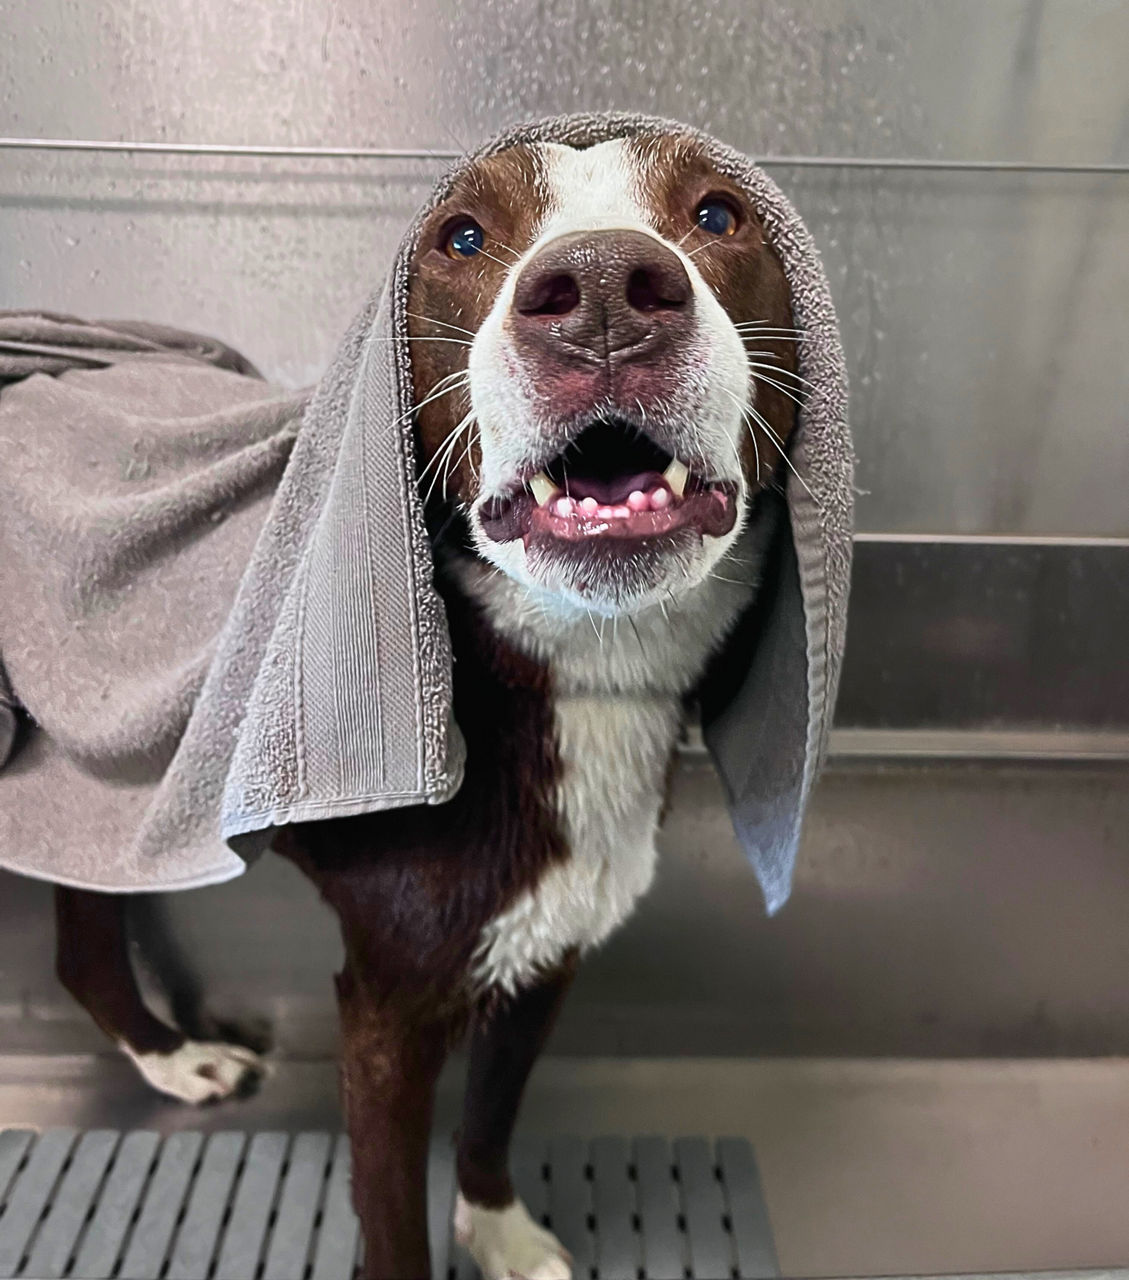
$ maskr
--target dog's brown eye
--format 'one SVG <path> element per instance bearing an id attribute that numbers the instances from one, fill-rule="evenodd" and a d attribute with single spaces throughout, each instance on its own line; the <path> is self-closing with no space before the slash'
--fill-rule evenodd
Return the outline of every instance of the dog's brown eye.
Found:
<path id="1" fill-rule="evenodd" d="M 444 251 L 453 259 L 469 258 L 474 256 L 483 248 L 485 237 L 483 230 L 473 219 L 466 218 L 453 224 L 447 233 L 444 243 Z"/>
<path id="2" fill-rule="evenodd" d="M 708 233 L 715 236 L 731 236 L 737 231 L 739 223 L 738 215 L 730 202 L 719 197 L 710 196 L 701 202 L 696 211 L 696 219 L 698 226 Z"/>

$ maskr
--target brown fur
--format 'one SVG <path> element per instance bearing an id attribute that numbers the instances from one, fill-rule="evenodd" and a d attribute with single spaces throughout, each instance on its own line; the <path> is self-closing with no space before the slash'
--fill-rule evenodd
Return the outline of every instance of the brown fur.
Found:
<path id="1" fill-rule="evenodd" d="M 467 742 L 466 775 L 458 793 L 446 804 L 399 809 L 293 827 L 281 833 L 276 847 L 309 874 L 342 921 L 348 958 L 380 969 L 382 997 L 429 1007 L 450 1002 L 461 1009 L 470 995 L 465 980 L 475 943 L 484 925 L 519 894 L 534 885 L 549 864 L 566 856 L 551 799 L 559 774 L 547 670 L 510 648 L 491 631 L 477 609 L 445 581 L 441 581 L 455 654 L 453 712 Z"/>
<path id="2" fill-rule="evenodd" d="M 130 960 L 124 897 L 55 886 L 57 955 L 56 966 L 60 981 L 108 1036 L 139 1054 L 173 1052 L 185 1043 L 185 1035 L 161 1022 L 144 1006 Z"/>
<path id="3" fill-rule="evenodd" d="M 416 403 L 422 403 L 444 376 L 466 368 L 470 348 L 458 342 L 471 337 L 446 326 L 453 325 L 475 334 L 500 292 L 509 265 L 528 249 L 535 236 L 543 167 L 535 149 L 518 147 L 482 161 L 458 181 L 453 192 L 427 220 L 414 258 L 409 298 L 409 332 L 412 342 L 413 389 Z M 469 394 L 457 390 L 428 404 L 418 415 L 422 458 L 429 462 L 469 408 Z M 472 260 L 454 261 L 444 252 L 443 241 L 454 220 L 463 215 L 473 217 L 486 233 L 485 251 Z M 464 499 L 473 493 L 473 475 L 481 460 L 473 431 L 469 453 L 460 458 L 461 444 L 455 451 L 457 461 L 450 471 L 449 490 Z"/>
<path id="4" fill-rule="evenodd" d="M 337 985 L 343 1037 L 342 1084 L 354 1162 L 354 1198 L 366 1242 L 365 1275 L 382 1280 L 416 1280 L 429 1274 L 426 1234 L 426 1165 L 436 1078 L 452 1042 L 473 1019 L 467 1103 L 457 1160 L 460 1189 L 474 1203 L 501 1208 L 513 1199 L 506 1157 L 522 1089 L 569 985 L 576 957 L 508 1002 L 485 1005 L 469 976 L 482 928 L 567 853 L 552 802 L 560 769 L 553 729 L 552 691 L 547 669 L 508 647 L 440 570 L 455 657 L 454 712 L 467 744 L 467 773 L 451 802 L 287 828 L 275 847 L 311 877 L 340 919 L 346 958 Z M 527 249 L 536 233 L 541 164 L 534 149 L 518 148 L 475 165 L 425 225 L 412 269 L 409 304 L 415 398 L 422 402 L 442 377 L 466 368 L 470 341 L 495 300 L 509 264 Z M 661 136 L 631 143 L 643 162 L 644 190 L 659 232 L 686 249 L 735 322 L 754 320 L 785 328 L 793 323 L 784 273 L 744 195 L 710 165 L 696 142 Z M 60 975 L 109 1033 L 142 1051 L 168 1052 L 184 1039 L 145 1012 L 129 969 L 120 909 L 113 898 L 59 891 Z M 464 390 L 428 403 L 418 414 L 423 467 L 432 459 L 469 408 Z M 696 228 L 695 211 L 704 195 L 723 193 L 742 214 L 736 235 L 717 239 Z M 454 261 L 442 249 L 453 219 L 472 216 L 486 231 L 486 254 Z M 760 381 L 756 406 L 783 441 L 794 429 L 794 404 L 786 395 Z M 770 481 L 780 453 L 758 427 L 759 472 L 750 435 L 743 460 L 753 489 Z M 745 344 L 784 370 L 795 370 L 795 343 L 759 337 Z M 474 445 L 451 469 L 453 494 L 472 501 L 478 454 Z"/>
<path id="5" fill-rule="evenodd" d="M 459 1189 L 469 1202 L 493 1208 L 504 1208 L 514 1200 L 514 1189 L 509 1173 L 509 1148 L 521 1100 L 528 1077 L 548 1037 L 575 974 L 577 957 L 571 953 L 559 970 L 477 1019 L 473 1030 L 463 1118 L 457 1153 L 457 1169 Z"/>
<path id="6" fill-rule="evenodd" d="M 779 258 L 765 240 L 763 227 L 747 197 L 734 182 L 718 172 L 695 139 L 669 135 L 646 135 L 628 144 L 640 160 L 645 200 L 655 217 L 657 230 L 667 239 L 682 246 L 735 324 L 764 321 L 772 329 L 793 327 L 789 287 Z M 759 378 L 756 382 L 756 407 L 782 442 L 787 442 L 795 426 L 795 400 Z M 781 449 L 755 421 L 756 448 L 751 434 L 744 440 L 743 457 L 746 473 L 754 489 L 770 479 L 780 463 Z M 737 233 L 728 237 L 714 237 L 697 227 L 696 211 L 704 198 L 721 194 L 741 215 Z M 779 338 L 748 338 L 744 341 L 752 359 L 794 373 L 797 365 L 796 344 Z M 752 369 L 754 375 L 762 373 L 791 388 L 795 379 Z M 767 356 L 751 356 L 754 351 L 771 353 Z"/>
<path id="7" fill-rule="evenodd" d="M 535 150 L 523 146 L 481 162 L 427 220 L 415 259 L 409 298 L 409 333 L 413 339 L 470 337 L 435 323 L 438 318 L 475 333 L 500 291 L 508 265 L 529 247 L 535 234 L 541 164 Z M 641 162 L 644 198 L 659 232 L 688 253 L 735 323 L 759 321 L 776 330 L 793 326 L 788 284 L 780 260 L 765 239 L 762 226 L 744 193 L 710 163 L 698 141 L 680 135 L 647 135 L 629 142 Z M 456 342 L 432 342 L 413 340 L 413 374 L 416 399 L 420 404 L 443 377 L 466 368 L 469 349 Z M 423 407 L 419 415 L 422 466 L 428 464 L 470 407 L 467 393 L 458 390 Z M 754 421 L 743 445 L 743 463 L 753 490 L 770 482 L 781 461 L 778 444 Z M 485 253 L 470 261 L 453 261 L 442 251 L 442 235 L 461 214 L 475 218 L 487 234 Z M 757 377 L 756 407 L 780 440 L 786 442 L 794 429 L 796 404 L 792 397 Z M 792 389 L 797 365 L 796 344 L 781 337 L 747 338 L 746 349 L 770 354 L 750 357 L 786 372 L 780 375 L 754 369 Z M 733 237 L 716 238 L 697 228 L 696 211 L 703 198 L 723 194 L 741 214 L 741 224 Z M 464 502 L 474 499 L 478 449 L 471 431 L 469 453 L 457 445 L 448 490 Z"/>
<path id="8" fill-rule="evenodd" d="M 347 958 L 337 986 L 343 1033 L 342 1089 L 354 1154 L 354 1195 L 366 1238 L 366 1274 L 386 1280 L 426 1275 L 426 1162 L 435 1081 L 451 1042 L 459 1035 L 476 1001 L 467 977 L 482 927 L 566 852 L 549 802 L 558 774 L 547 672 L 498 641 L 472 606 L 448 587 L 445 591 L 454 652 L 454 712 L 467 744 L 467 774 L 452 801 L 292 828 L 281 835 L 276 846 L 313 880 L 340 920 Z M 483 1184 L 496 1186 L 497 1146 L 488 1148 Z M 460 1156 L 461 1168 L 475 1169 L 477 1148 Z M 475 1144 L 483 1142 L 472 1125 Z"/>

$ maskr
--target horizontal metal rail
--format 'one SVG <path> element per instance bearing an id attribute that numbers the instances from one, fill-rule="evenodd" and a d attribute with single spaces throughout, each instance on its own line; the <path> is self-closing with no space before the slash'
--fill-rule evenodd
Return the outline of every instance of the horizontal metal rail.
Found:
<path id="1" fill-rule="evenodd" d="M 451 162 L 464 153 L 449 149 L 365 147 L 342 147 L 170 142 L 10 137 L 0 137 L 0 150 L 179 155 L 227 157 L 432 161 Z M 992 160 L 967 160 L 938 158 L 777 155 L 759 157 L 758 164 L 767 167 L 834 169 L 975 172 L 1011 172 L 1041 174 L 1095 175 L 1129 175 L 1129 162 L 1081 163 Z"/>
<path id="2" fill-rule="evenodd" d="M 1123 535 L 1019 534 L 987 533 L 885 532 L 867 532 L 855 531 L 853 539 L 856 544 L 889 544 L 981 546 L 1036 547 L 1096 548 L 1129 550 L 1129 536 Z"/>
<path id="3" fill-rule="evenodd" d="M 831 729 L 828 750 L 828 765 L 832 768 L 860 762 L 869 764 L 973 762 L 1006 764 L 1020 762 L 1129 766 L 1129 732 L 1117 729 L 1057 729 L 1023 728 L 1016 729 L 942 728 L 863 728 L 844 726 Z M 698 765 L 710 758 L 699 726 L 692 723 L 676 754 L 688 764 Z"/>

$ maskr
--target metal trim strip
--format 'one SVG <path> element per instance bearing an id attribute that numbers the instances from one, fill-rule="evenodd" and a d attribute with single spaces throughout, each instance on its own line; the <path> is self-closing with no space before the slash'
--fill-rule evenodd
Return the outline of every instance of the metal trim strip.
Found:
<path id="1" fill-rule="evenodd" d="M 463 152 L 447 149 L 339 146 L 327 147 L 274 144 L 238 144 L 15 137 L 0 137 L 0 149 L 114 153 L 137 153 L 231 157 L 436 161 L 449 162 L 459 158 Z M 916 157 L 869 157 L 794 155 L 761 156 L 756 162 L 763 167 L 979 172 L 1008 172 L 1123 176 L 1129 174 L 1129 163 L 1109 162 L 1050 162 L 952 159 Z"/>

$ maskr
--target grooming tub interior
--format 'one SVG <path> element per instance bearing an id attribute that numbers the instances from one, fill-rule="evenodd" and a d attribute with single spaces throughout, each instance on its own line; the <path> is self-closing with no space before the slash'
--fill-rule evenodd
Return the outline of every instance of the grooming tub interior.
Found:
<path id="1" fill-rule="evenodd" d="M 1129 1260 L 1129 1038 L 1129 884 L 1127 771 L 1114 752 L 1082 758 L 942 758 L 864 733 L 841 732 L 811 813 L 794 901 L 775 920 L 764 919 L 753 878 L 737 854 L 708 760 L 693 748 L 682 756 L 657 885 L 635 919 L 586 967 L 530 1088 L 515 1155 L 516 1177 L 532 1209 L 568 1241 L 581 1277 L 860 1276 L 1111 1269 Z M 270 1024 L 273 1072 L 256 1097 L 197 1112 L 152 1095 L 54 983 L 49 887 L 9 877 L 0 882 L 0 1257 L 0 1277 L 346 1278 L 358 1250 L 337 1095 L 331 974 L 339 958 L 333 920 L 290 865 L 267 857 L 240 882 L 196 893 L 134 900 L 139 953 L 173 976 L 181 995 L 241 1024 Z M 456 1058 L 441 1081 L 431 1191 L 436 1275 L 471 1276 L 447 1237 L 452 1188 L 450 1135 L 457 1122 L 461 1064 Z"/>

